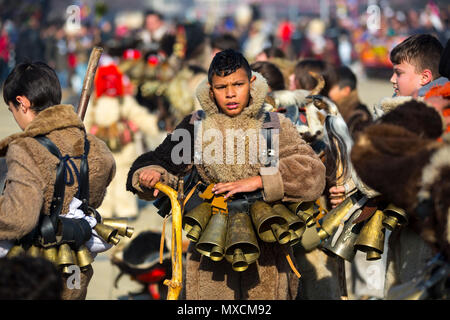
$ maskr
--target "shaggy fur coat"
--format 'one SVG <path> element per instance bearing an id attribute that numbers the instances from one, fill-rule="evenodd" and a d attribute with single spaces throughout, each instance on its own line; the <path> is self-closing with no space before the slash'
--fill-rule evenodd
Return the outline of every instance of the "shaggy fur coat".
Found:
<path id="1" fill-rule="evenodd" d="M 63 155 L 79 156 L 84 153 L 84 125 L 70 105 L 56 105 L 41 111 L 23 132 L 14 134 L 0 141 L 0 156 L 5 156 L 8 170 L 6 178 L 5 188 L 0 198 L 0 240 L 12 240 L 21 238 L 31 231 L 36 225 L 41 214 L 48 213 L 53 194 L 56 175 L 56 170 L 59 160 L 37 141 L 33 137 L 40 135 L 46 135 L 60 150 Z M 99 207 L 105 195 L 106 189 L 115 174 L 115 164 L 112 154 L 104 143 L 92 135 L 88 135 L 90 150 L 88 157 L 89 169 L 89 175 L 90 205 L 95 208 Z M 92 268 L 82 274 L 82 287 L 78 290 L 70 290 L 66 288 L 63 293 L 63 299 L 83 299 L 86 294 L 87 286 L 92 275 Z M 68 212 L 69 204 L 76 193 L 78 188 L 78 183 L 75 178 L 75 184 L 66 187 L 62 212 Z M 80 159 L 73 159 L 79 169 Z"/>
<path id="2" fill-rule="evenodd" d="M 361 134 L 353 147 L 351 157 L 355 169 L 363 181 L 381 194 L 382 198 L 406 210 L 409 220 L 408 225 L 392 232 L 389 241 L 388 264 L 386 279 L 386 291 L 393 285 L 407 282 L 425 267 L 427 261 L 435 252 L 440 251 L 449 258 L 450 254 L 449 220 L 450 208 L 449 194 L 450 160 L 450 147 L 448 138 L 438 142 L 443 132 L 443 123 L 438 112 L 424 103 L 408 98 L 405 102 L 389 108 L 385 114 L 374 124 L 367 127 Z"/>
<path id="3" fill-rule="evenodd" d="M 205 81 L 197 88 L 197 96 L 205 115 L 202 121 L 202 130 L 213 129 L 220 130 L 225 138 L 225 129 L 260 129 L 264 126 L 279 129 L 279 160 L 278 169 L 275 173 L 268 175 L 263 174 L 261 164 L 253 164 L 248 161 L 249 153 L 245 154 L 245 164 L 232 164 L 196 163 L 196 167 L 202 180 L 207 183 L 212 183 L 234 181 L 258 175 L 262 176 L 264 197 L 267 202 L 282 200 L 287 201 L 311 201 L 317 199 L 323 191 L 325 184 L 325 167 L 309 145 L 303 141 L 289 119 L 277 114 L 272 114 L 269 122 L 263 124 L 264 120 L 263 108 L 268 86 L 264 78 L 255 72 L 256 78 L 251 87 L 251 102 L 239 116 L 231 118 L 220 112 L 214 101 L 209 94 L 209 84 Z M 294 299 L 297 292 L 298 280 L 290 268 L 278 245 L 260 242 L 261 254 L 259 260 L 243 272 L 236 272 L 231 269 L 231 264 L 226 261 L 214 262 L 195 251 L 192 244 L 188 250 L 186 273 L 186 299 L 223 299 L 227 300 L 240 299 Z M 160 172 L 163 183 L 176 187 L 178 178 L 191 170 L 194 157 L 194 139 L 190 141 L 190 163 L 175 164 L 171 159 L 171 152 L 176 144 L 169 135 L 166 139 L 155 151 L 143 155 L 136 160 L 129 172 L 127 189 L 138 194 L 143 199 L 152 200 L 152 190 L 144 189 L 139 186 L 138 177 L 141 170 L 150 167 Z M 186 130 L 193 135 L 195 120 L 200 120 L 197 112 L 183 120 L 178 127 Z M 234 155 L 248 150 L 248 141 L 243 149 L 238 150 L 235 144 Z M 222 144 L 226 151 L 226 138 Z"/>

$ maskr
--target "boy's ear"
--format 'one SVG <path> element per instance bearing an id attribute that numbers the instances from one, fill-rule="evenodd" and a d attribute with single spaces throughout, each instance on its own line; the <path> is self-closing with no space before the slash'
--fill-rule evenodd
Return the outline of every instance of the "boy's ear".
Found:
<path id="1" fill-rule="evenodd" d="M 209 85 L 209 97 L 212 99 L 210 100 L 214 100 L 214 95 L 211 85 Z"/>
<path id="2" fill-rule="evenodd" d="M 19 103 L 20 107 L 24 108 L 28 108 L 27 109 L 31 106 L 31 102 L 29 100 L 26 96 L 17 96 L 16 99 L 17 102 Z"/>
<path id="3" fill-rule="evenodd" d="M 433 81 L 433 76 L 431 70 L 427 69 L 426 69 L 422 71 L 420 80 L 420 84 L 421 86 L 425 86 L 426 85 L 432 81 Z"/>
<path id="4" fill-rule="evenodd" d="M 256 76 L 254 75 L 253 75 L 250 80 L 251 85 L 256 79 Z"/>
<path id="5" fill-rule="evenodd" d="M 343 93 L 347 96 L 352 92 L 352 90 L 350 86 L 346 86 L 341 89 L 342 91 L 343 89 Z"/>

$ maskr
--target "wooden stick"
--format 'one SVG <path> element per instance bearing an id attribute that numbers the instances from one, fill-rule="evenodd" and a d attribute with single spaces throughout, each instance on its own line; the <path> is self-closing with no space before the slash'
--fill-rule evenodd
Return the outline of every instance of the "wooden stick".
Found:
<path id="1" fill-rule="evenodd" d="M 94 47 L 92 51 L 90 56 L 86 73 L 84 80 L 78 108 L 77 113 L 83 122 L 87 108 L 92 90 L 93 84 L 95 78 L 95 74 L 97 69 L 99 60 L 104 49 L 100 47 Z"/>

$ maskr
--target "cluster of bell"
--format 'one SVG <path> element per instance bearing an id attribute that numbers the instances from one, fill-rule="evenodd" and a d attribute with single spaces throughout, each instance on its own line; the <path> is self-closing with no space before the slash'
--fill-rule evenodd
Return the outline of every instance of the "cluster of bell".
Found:
<path id="1" fill-rule="evenodd" d="M 249 265 L 256 261 L 261 253 L 258 243 L 258 238 L 265 242 L 277 242 L 283 245 L 294 245 L 299 242 L 305 230 L 305 221 L 310 221 L 309 215 L 314 216 L 314 206 L 308 205 L 304 207 L 310 210 L 306 213 L 298 208 L 298 212 L 305 216 L 304 220 L 284 205 L 280 203 L 271 206 L 263 201 L 256 201 L 251 206 L 249 212 L 232 212 L 214 211 L 210 203 L 204 202 L 184 215 L 182 224 L 187 237 L 194 243 L 197 251 L 215 261 L 220 261 L 224 258 L 231 264 L 234 271 L 245 271 Z M 294 205 L 299 208 L 299 203 Z"/>
<path id="2" fill-rule="evenodd" d="M 351 196 L 347 198 L 338 206 L 331 210 L 323 220 L 319 235 L 322 241 L 321 247 L 325 252 L 351 262 L 356 254 L 356 249 L 366 253 L 366 259 L 369 261 L 380 259 L 384 251 L 385 233 L 386 229 L 391 230 L 407 223 L 407 218 L 405 211 L 391 204 L 387 206 L 384 210 L 378 208 L 369 219 L 356 223 L 353 222 L 361 215 L 362 209 L 356 210 L 345 222 L 341 230 L 339 226 L 342 220 L 346 216 L 350 209 L 356 202 L 356 198 Z"/>
<path id="3" fill-rule="evenodd" d="M 408 222 L 408 218 L 406 212 L 402 209 L 392 204 L 389 204 L 384 210 L 383 212 L 385 213 L 385 217 L 383 221 L 383 226 L 387 229 L 391 231 L 402 226 L 406 225 Z"/>
<path id="4" fill-rule="evenodd" d="M 289 208 L 291 212 L 295 213 L 305 225 L 308 228 L 313 227 L 316 223 L 315 219 L 320 212 L 318 205 L 314 202 L 310 201 L 312 202 L 297 202 L 289 204 L 288 207 Z"/>
<path id="5" fill-rule="evenodd" d="M 34 244 L 25 249 L 22 245 L 14 245 L 9 251 L 6 257 L 10 258 L 18 255 L 25 254 L 34 257 L 42 257 L 50 261 L 64 273 L 71 273 L 69 266 L 74 265 L 79 266 L 82 270 L 88 267 L 94 260 L 90 252 L 84 244 L 75 250 L 67 243 L 62 243 L 62 244 L 46 247 L 36 246 Z M 117 236 L 125 236 L 131 238 L 135 229 L 127 225 L 126 219 L 121 219 L 105 218 L 101 223 L 97 223 L 94 229 L 100 237 L 110 244 L 117 245 L 120 240 Z"/>
<path id="6" fill-rule="evenodd" d="M 134 228 L 128 225 L 126 219 L 114 218 L 104 218 L 102 223 L 97 223 L 94 229 L 100 237 L 108 243 L 116 245 L 120 242 L 119 236 L 131 238 L 134 232 Z"/>
<path id="7" fill-rule="evenodd" d="M 78 265 L 82 270 L 88 267 L 94 260 L 91 255 L 89 250 L 83 245 L 75 251 L 71 247 L 68 243 L 64 243 L 57 246 L 42 247 L 34 245 L 34 244 L 25 249 L 22 245 L 16 245 L 11 248 L 5 257 L 10 258 L 24 254 L 33 257 L 41 257 L 47 259 L 60 269 L 64 273 L 71 273 L 69 266 L 72 265 Z"/>

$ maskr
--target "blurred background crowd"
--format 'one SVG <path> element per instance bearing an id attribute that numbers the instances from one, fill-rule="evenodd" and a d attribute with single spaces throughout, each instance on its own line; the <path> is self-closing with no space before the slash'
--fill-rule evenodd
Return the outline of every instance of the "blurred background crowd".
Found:
<path id="1" fill-rule="evenodd" d="M 379 77 L 388 84 L 393 68 L 388 54 L 394 47 L 413 34 L 433 34 L 444 45 L 450 37 L 450 2 L 445 0 L 324 0 L 310 1 L 288 0 L 39 0 L 0 0 L 0 86 L 17 63 L 28 61 L 44 61 L 57 72 L 63 91 L 63 102 L 77 106 L 91 51 L 95 45 L 104 48 L 85 122 L 87 130 L 106 141 L 116 160 L 117 172 L 100 210 L 103 217 L 123 217 L 135 221 L 147 203 L 124 191 L 129 168 L 138 155 L 157 147 L 184 117 L 200 107 L 195 96 L 195 88 L 205 76 L 212 59 L 217 52 L 230 48 L 241 51 L 250 63 L 253 70 L 262 73 L 272 91 L 316 89 L 317 81 L 301 78 L 306 70 L 316 71 L 325 79 L 325 88 L 319 93 L 336 102 L 352 134 L 359 129 L 356 124 L 351 124 L 352 114 L 340 108 L 347 103 L 341 91 L 332 90 L 333 86 L 348 89 L 347 95 L 355 96 L 348 109 L 370 116 L 373 111 L 370 105 L 363 106 L 356 90 L 356 80 Z M 154 220 L 145 223 L 145 228 L 151 225 L 160 229 L 161 219 L 155 214 Z M 374 92 L 378 99 L 384 98 L 383 93 Z"/>
<path id="2" fill-rule="evenodd" d="M 63 88 L 78 92 L 87 61 L 88 55 L 93 45 L 118 49 L 112 54 L 122 58 L 125 49 L 138 49 L 143 56 L 154 50 L 170 54 L 170 41 L 160 42 L 168 35 L 176 35 L 177 26 L 183 23 L 198 24 L 195 34 L 197 42 L 206 42 L 211 45 L 216 37 L 228 34 L 236 39 L 238 47 L 250 61 L 262 59 L 259 55 L 266 49 L 273 48 L 280 49 L 270 53 L 293 59 L 309 57 L 324 59 L 334 64 L 355 65 L 360 62 L 363 71 L 370 72 L 391 67 L 388 54 L 391 49 L 409 35 L 417 33 L 433 33 L 443 42 L 449 37 L 449 26 L 450 5 L 445 1 L 419 1 L 401 0 L 389 1 L 353 0 L 321 1 L 263 0 L 197 0 L 171 1 L 153 0 L 104 1 L 89 0 L 67 1 L 39 0 L 18 0 L 14 1 L 0 0 L 0 81 L 4 79 L 14 65 L 26 59 L 47 61 L 57 71 Z M 151 15 L 147 8 L 152 8 L 156 14 Z M 204 65 L 210 62 L 206 59 Z"/>

